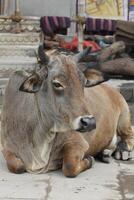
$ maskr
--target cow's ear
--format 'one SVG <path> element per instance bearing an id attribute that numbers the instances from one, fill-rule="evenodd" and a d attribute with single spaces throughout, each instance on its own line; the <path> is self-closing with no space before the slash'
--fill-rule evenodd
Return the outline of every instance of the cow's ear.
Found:
<path id="1" fill-rule="evenodd" d="M 92 69 L 87 69 L 83 72 L 84 74 L 86 79 L 85 83 L 85 87 L 92 87 L 102 83 L 103 82 L 104 82 L 109 80 L 109 76 L 98 70 Z"/>
<path id="2" fill-rule="evenodd" d="M 42 83 L 42 81 L 40 77 L 37 73 L 35 73 L 33 74 L 26 79 L 21 85 L 19 89 L 21 91 L 31 93 L 35 93 L 39 91 L 41 87 Z"/>

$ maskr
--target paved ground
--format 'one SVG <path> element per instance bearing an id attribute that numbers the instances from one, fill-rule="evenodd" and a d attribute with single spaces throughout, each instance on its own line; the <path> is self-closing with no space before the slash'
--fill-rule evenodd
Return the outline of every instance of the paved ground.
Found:
<path id="1" fill-rule="evenodd" d="M 57 171 L 50 173 L 46 174 L 36 175 L 26 173 L 22 175 L 17 175 L 9 173 L 6 167 L 6 164 L 1 154 L 0 157 L 0 200 L 134 200 L 134 160 L 127 162 L 117 162 L 112 160 L 110 164 L 104 164 L 97 161 L 93 168 L 82 173 L 77 177 L 72 179 L 64 177 L 61 171 Z"/>

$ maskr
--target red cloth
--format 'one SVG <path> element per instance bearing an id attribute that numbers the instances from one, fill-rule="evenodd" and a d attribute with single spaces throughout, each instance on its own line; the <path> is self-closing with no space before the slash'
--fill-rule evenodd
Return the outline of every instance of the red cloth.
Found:
<path id="1" fill-rule="evenodd" d="M 73 51 L 74 50 L 78 49 L 78 37 L 76 36 L 75 35 L 71 42 L 66 42 L 65 40 L 60 42 L 60 46 L 63 48 L 68 49 Z M 85 40 L 83 43 L 83 48 L 85 48 L 89 46 L 91 46 L 92 47 L 91 52 L 99 51 L 101 49 L 99 45 L 95 42 L 93 41 Z"/>

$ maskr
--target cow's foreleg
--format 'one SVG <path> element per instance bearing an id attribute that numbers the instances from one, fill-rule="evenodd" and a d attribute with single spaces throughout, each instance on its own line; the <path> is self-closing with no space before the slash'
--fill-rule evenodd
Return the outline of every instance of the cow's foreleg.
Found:
<path id="1" fill-rule="evenodd" d="M 94 161 L 93 157 L 90 156 L 86 158 L 84 157 L 85 153 L 82 148 L 81 148 L 76 145 L 77 146 L 73 146 L 75 145 L 71 146 L 70 145 L 64 148 L 63 159 L 63 165 L 62 169 L 65 176 L 70 177 L 76 177 L 79 173 L 88 169 L 91 168 L 94 162 Z"/>
<path id="2" fill-rule="evenodd" d="M 127 160 L 132 158 L 132 151 L 134 148 L 134 131 L 131 125 L 130 120 L 129 113 L 124 113 L 126 114 L 121 115 L 118 128 L 118 135 L 119 135 L 121 139 L 117 145 L 117 148 L 114 154 L 114 157 L 119 160 Z"/>
<path id="3" fill-rule="evenodd" d="M 7 163 L 7 166 L 10 172 L 18 174 L 23 173 L 26 171 L 25 167 L 23 163 L 20 158 L 18 158 L 15 154 L 10 152 L 10 151 L 3 150 L 2 152 L 4 156 Z"/>

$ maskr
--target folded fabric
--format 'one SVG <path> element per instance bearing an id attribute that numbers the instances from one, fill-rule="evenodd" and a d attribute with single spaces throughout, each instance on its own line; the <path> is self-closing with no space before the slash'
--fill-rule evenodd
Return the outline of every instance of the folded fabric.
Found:
<path id="1" fill-rule="evenodd" d="M 119 20 L 118 22 L 117 20 L 117 24 L 115 38 L 117 41 L 121 40 L 125 42 L 126 44 L 127 45 L 134 46 L 134 22 L 123 21 Z"/>
<path id="2" fill-rule="evenodd" d="M 78 50 L 78 39 L 77 35 L 75 35 L 72 40 L 71 42 L 67 42 L 64 40 L 63 42 L 63 39 L 60 43 L 60 47 L 65 48 L 63 49 L 67 49 L 73 51 Z M 83 48 L 87 48 L 89 45 L 91 48 L 91 52 L 93 52 L 101 50 L 100 46 L 95 42 L 94 41 L 84 40 L 83 43 Z"/>
<path id="3" fill-rule="evenodd" d="M 116 29 L 116 20 L 99 19 L 96 18 L 87 18 L 86 21 L 85 29 L 87 32 L 90 31 L 88 32 L 92 31 L 90 32 L 95 31 L 99 32 L 101 31 L 105 31 L 114 32 Z"/>
<path id="4" fill-rule="evenodd" d="M 51 36 L 52 35 L 59 32 L 60 30 L 69 28 L 70 26 L 70 24 L 71 22 L 69 17 L 65 17 L 49 16 L 43 16 L 45 17 L 41 17 L 40 22 L 40 26 L 45 35 Z"/>

